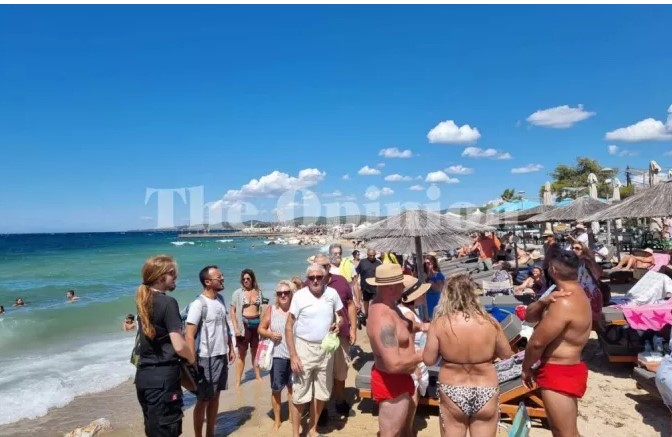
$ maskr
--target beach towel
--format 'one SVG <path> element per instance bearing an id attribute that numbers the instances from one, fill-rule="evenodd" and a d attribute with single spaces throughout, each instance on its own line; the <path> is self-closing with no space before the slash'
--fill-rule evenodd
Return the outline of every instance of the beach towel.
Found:
<path id="1" fill-rule="evenodd" d="M 620 307 L 625 317 L 628 324 L 632 329 L 641 330 L 646 330 L 650 329 L 655 331 L 659 331 L 668 324 L 672 325 L 672 303 L 665 303 L 663 304 L 645 305 L 635 306 L 625 305 Z"/>
<path id="2" fill-rule="evenodd" d="M 640 305 L 655 304 L 662 301 L 672 294 L 672 279 L 664 274 L 652 271 L 648 271 L 628 292 L 626 295 L 634 305 Z"/>

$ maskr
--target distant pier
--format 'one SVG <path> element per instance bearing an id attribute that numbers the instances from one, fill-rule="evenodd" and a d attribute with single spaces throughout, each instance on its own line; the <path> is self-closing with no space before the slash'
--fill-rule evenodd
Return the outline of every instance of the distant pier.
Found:
<path id="1" fill-rule="evenodd" d="M 184 233 L 178 234 L 177 238 L 191 239 L 218 238 L 216 239 L 239 238 L 259 238 L 282 237 L 294 236 L 294 233 L 282 233 L 278 232 L 274 233 L 264 232 L 237 232 L 215 233 L 204 233 Z"/>

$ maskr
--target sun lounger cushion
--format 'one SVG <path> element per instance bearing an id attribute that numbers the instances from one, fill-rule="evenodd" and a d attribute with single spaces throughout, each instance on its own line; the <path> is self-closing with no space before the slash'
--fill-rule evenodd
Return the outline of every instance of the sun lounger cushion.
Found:
<path id="1" fill-rule="evenodd" d="M 520 377 L 522 372 L 522 365 L 524 357 L 524 351 L 519 353 L 518 353 L 507 359 L 502 360 L 494 364 L 497 372 L 498 378 L 500 384 L 504 382 L 512 380 Z"/>

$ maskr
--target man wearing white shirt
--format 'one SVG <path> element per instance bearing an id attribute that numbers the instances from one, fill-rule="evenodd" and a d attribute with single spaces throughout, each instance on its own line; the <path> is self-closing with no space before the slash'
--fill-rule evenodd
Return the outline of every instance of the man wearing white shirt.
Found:
<path id="1" fill-rule="evenodd" d="M 586 227 L 580 223 L 575 226 L 574 231 L 577 234 L 574 236 L 569 236 L 570 239 L 574 241 L 579 242 L 590 249 L 589 240 L 589 236 L 586 231 Z"/>
<path id="2" fill-rule="evenodd" d="M 193 414 L 194 432 L 197 437 L 202 437 L 203 425 L 206 421 L 206 437 L 214 437 L 219 403 L 220 391 L 227 389 L 228 367 L 234 360 L 234 347 L 231 334 L 232 328 L 226 305 L 220 293 L 224 288 L 224 276 L 217 266 L 211 265 L 202 269 L 199 274 L 199 279 L 203 287 L 202 295 L 190 304 L 186 321 L 186 342 L 192 350 L 197 351 L 198 365 L 202 369 L 207 385 L 199 387 L 196 403 Z M 198 336 L 200 344 L 195 344 Z"/>
<path id="3" fill-rule="evenodd" d="M 294 437 L 299 437 L 300 425 L 304 405 L 314 400 L 315 407 L 310 410 L 310 429 L 307 437 L 315 437 L 319 435 L 317 431 L 317 420 L 326 402 L 330 399 L 333 382 L 333 353 L 324 351 L 321 346 L 321 342 L 330 331 L 338 334 L 342 320 L 338 313 L 344 307 L 337 291 L 325 285 L 326 271 L 320 264 L 311 264 L 306 273 L 308 285 L 295 293 L 290 306 L 285 329 L 285 336 L 289 352 L 293 377 L 293 389 L 292 400 L 289 404 L 292 411 L 291 418 Z"/>

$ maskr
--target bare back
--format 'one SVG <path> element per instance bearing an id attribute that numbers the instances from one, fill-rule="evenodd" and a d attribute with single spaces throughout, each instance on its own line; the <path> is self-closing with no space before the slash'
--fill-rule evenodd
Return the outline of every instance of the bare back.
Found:
<path id="1" fill-rule="evenodd" d="M 576 282 L 570 282 L 562 285 L 562 290 L 572 292 L 570 296 L 563 297 L 551 304 L 545 311 L 542 319 L 535 330 L 542 329 L 552 334 L 557 331 L 557 335 L 549 342 L 542 356 L 542 361 L 559 364 L 578 364 L 581 360 L 581 354 L 589 338 L 592 327 L 592 314 L 590 302 L 581 286 Z"/>
<path id="2" fill-rule="evenodd" d="M 408 319 L 402 316 L 398 309 L 392 308 L 384 303 L 373 301 L 369 308 L 369 315 L 367 321 L 367 334 L 370 340 L 376 368 L 386 373 L 411 373 L 412 369 L 407 372 L 400 370 L 397 366 L 398 361 L 411 361 L 415 354 L 414 338 L 409 329 Z"/>
<path id="3" fill-rule="evenodd" d="M 497 384 L 497 377 L 493 364 L 493 358 L 510 356 L 512 352 L 500 326 L 494 319 L 480 316 L 465 318 L 463 314 L 459 313 L 439 318 L 432 322 L 432 334 L 438 342 L 438 348 L 439 356 L 443 359 L 438 379 L 445 384 L 468 386 L 491 386 Z"/>

